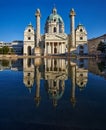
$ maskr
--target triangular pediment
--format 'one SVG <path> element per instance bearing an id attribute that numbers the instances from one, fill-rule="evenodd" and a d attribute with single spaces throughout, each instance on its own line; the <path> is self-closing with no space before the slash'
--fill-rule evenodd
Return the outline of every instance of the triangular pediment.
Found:
<path id="1" fill-rule="evenodd" d="M 64 34 L 55 34 L 55 37 L 58 38 L 65 40 L 66 40 L 67 36 Z"/>
<path id="2" fill-rule="evenodd" d="M 65 34 L 46 34 L 45 37 L 46 41 L 47 39 L 50 40 L 66 40 L 67 39 L 67 35 Z"/>

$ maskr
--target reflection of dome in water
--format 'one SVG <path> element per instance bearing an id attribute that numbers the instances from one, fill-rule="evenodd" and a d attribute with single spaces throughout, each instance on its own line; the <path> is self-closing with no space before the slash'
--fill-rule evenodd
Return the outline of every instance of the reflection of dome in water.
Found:
<path id="1" fill-rule="evenodd" d="M 28 89 L 31 94 L 31 90 L 32 88 L 34 83 L 34 79 L 26 77 L 24 79 L 24 83 L 25 85 Z"/>
<path id="2" fill-rule="evenodd" d="M 25 86 L 27 86 L 29 88 L 33 86 L 34 82 L 34 81 L 33 77 L 29 77 L 27 76 L 25 77 L 24 78 L 24 82 Z"/>
<path id="3" fill-rule="evenodd" d="M 36 66 L 40 66 L 42 63 L 42 59 L 40 58 L 35 58 L 34 61 L 34 65 Z"/>
<path id="4" fill-rule="evenodd" d="M 57 88 L 52 88 L 48 90 L 49 98 L 53 100 L 53 106 L 56 107 L 57 106 L 57 102 L 60 98 L 61 100 L 61 96 L 62 97 L 64 92 L 64 88 L 60 88 L 60 90 L 57 90 Z"/>
<path id="5" fill-rule="evenodd" d="M 59 86 L 59 88 L 56 87 L 48 88 L 48 92 L 49 96 L 50 99 L 59 100 L 62 96 L 64 92 L 64 87 L 63 86 Z"/>
<path id="6" fill-rule="evenodd" d="M 81 81 L 77 81 L 77 84 L 78 86 L 81 90 L 85 88 L 87 83 L 88 82 L 83 80 Z"/>
<path id="7" fill-rule="evenodd" d="M 34 52 L 35 55 L 40 56 L 42 53 L 42 51 L 40 47 L 35 47 Z"/>

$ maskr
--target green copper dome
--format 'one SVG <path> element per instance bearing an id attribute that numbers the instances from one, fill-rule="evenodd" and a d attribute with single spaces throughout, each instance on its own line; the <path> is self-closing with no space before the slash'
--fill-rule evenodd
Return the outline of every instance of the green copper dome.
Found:
<path id="1" fill-rule="evenodd" d="M 50 13 L 50 17 L 49 15 L 46 21 L 47 22 L 56 22 L 64 24 L 63 20 L 59 14 L 57 14 L 57 12 L 56 8 L 53 8 L 52 13 L 51 15 Z"/>

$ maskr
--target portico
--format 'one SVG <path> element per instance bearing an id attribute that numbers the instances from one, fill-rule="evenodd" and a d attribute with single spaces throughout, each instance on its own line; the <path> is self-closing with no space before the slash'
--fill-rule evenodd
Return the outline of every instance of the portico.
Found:
<path id="1" fill-rule="evenodd" d="M 45 42 L 45 55 L 52 54 L 50 55 L 55 54 L 61 54 L 65 53 L 65 47 L 66 45 L 65 44 L 67 43 L 63 42 L 52 42 L 48 41 L 50 42 Z"/>

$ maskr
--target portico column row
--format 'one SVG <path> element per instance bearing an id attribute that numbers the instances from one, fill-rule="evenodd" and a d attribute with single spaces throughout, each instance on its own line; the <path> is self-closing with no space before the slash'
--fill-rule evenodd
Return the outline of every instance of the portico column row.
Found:
<path id="1" fill-rule="evenodd" d="M 58 54 L 65 53 L 65 42 L 46 42 L 45 46 L 46 52 L 46 54 Z"/>

